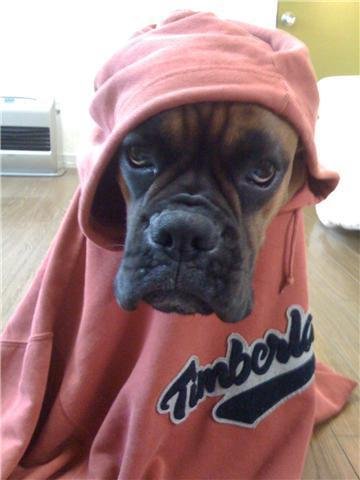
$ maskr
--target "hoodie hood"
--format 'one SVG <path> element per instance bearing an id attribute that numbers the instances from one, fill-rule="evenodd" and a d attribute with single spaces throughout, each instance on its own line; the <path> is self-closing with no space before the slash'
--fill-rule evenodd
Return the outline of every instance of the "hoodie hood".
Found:
<path id="1" fill-rule="evenodd" d="M 325 170 L 318 164 L 314 142 L 314 129 L 317 115 L 318 95 L 316 80 L 306 46 L 295 38 L 281 31 L 268 29 L 233 21 L 221 19 L 211 13 L 180 11 L 173 14 L 157 25 L 150 25 L 134 35 L 126 46 L 119 51 L 102 67 L 95 80 L 95 94 L 90 110 L 94 122 L 89 151 L 78 163 L 82 190 L 79 221 L 84 234 L 98 245 L 112 250 L 121 249 L 124 241 L 126 217 L 124 202 L 114 180 L 114 173 L 111 169 L 111 160 L 123 138 L 129 131 L 157 113 L 185 104 L 209 101 L 233 101 L 258 104 L 268 109 L 288 121 L 298 133 L 304 150 L 304 160 L 307 164 L 308 174 L 307 184 L 285 207 L 286 211 L 319 201 L 327 196 L 335 187 L 338 181 L 337 174 Z"/>

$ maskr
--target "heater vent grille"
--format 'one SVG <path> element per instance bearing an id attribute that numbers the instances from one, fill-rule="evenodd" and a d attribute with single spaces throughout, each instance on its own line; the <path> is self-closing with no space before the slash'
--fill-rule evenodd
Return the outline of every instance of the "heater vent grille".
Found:
<path id="1" fill-rule="evenodd" d="M 50 134 L 50 129 L 46 127 L 36 127 L 14 126 L 1 126 L 0 137 L 0 146 L 1 150 L 17 150 L 40 151 L 51 151 Z"/>

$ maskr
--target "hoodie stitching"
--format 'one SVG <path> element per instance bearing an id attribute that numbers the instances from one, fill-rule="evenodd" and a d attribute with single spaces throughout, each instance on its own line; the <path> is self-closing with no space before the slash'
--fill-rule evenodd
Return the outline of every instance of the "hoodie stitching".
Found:
<path id="1" fill-rule="evenodd" d="M 281 81 L 286 91 L 285 97 L 289 96 L 288 95 L 288 90 L 283 78 L 277 71 L 273 73 L 271 72 L 264 73 L 254 69 L 241 68 L 243 69 L 229 67 L 225 66 L 220 66 L 216 69 L 210 66 L 206 67 L 188 69 L 184 72 L 184 70 L 179 69 L 174 72 L 169 73 L 147 84 L 142 86 L 142 90 L 146 90 L 151 87 L 164 81 L 177 76 L 184 76 L 184 73 L 190 73 L 209 72 L 218 72 L 219 70 L 237 73 L 251 73 L 259 77 L 268 79 L 270 77 Z M 133 99 L 137 96 L 139 92 L 137 90 L 134 94 L 119 106 L 120 107 L 115 108 L 114 114 L 114 118 L 116 118 L 121 105 L 121 109 L 126 109 L 128 105 L 132 103 Z M 107 124 L 106 126 L 109 132 L 113 129 Z M 281 110 L 282 111 L 286 108 L 287 100 Z M 221 85 L 216 85 L 217 87 L 221 87 Z M 111 85 L 107 88 L 111 89 Z"/>
<path id="2" fill-rule="evenodd" d="M 289 103 L 290 97 L 289 87 L 287 82 L 284 77 L 277 63 L 275 58 L 275 54 L 278 53 L 273 47 L 271 43 L 267 44 L 271 46 L 273 53 L 274 54 L 270 56 L 271 62 L 274 68 L 277 75 L 281 80 L 284 87 L 286 91 L 285 97 L 286 101 L 285 100 L 284 105 L 280 113 L 281 114 L 283 114 L 287 107 Z"/>
<path id="3" fill-rule="evenodd" d="M 53 333 L 51 332 L 46 333 L 48 332 L 40 334 L 36 334 L 32 336 L 30 336 L 28 340 L 17 340 L 5 339 L 0 341 L 0 344 L 4 346 L 16 346 L 25 347 L 32 343 L 45 341 L 53 338 Z"/>
<path id="4" fill-rule="evenodd" d="M 279 292 L 281 294 L 285 289 L 287 287 L 293 284 L 295 280 L 294 277 L 294 263 L 296 252 L 296 245 L 297 235 L 299 227 L 300 213 L 300 208 L 295 209 L 291 212 L 285 235 L 285 242 L 283 252 L 283 267 L 282 265 L 283 273 L 283 277 Z"/>

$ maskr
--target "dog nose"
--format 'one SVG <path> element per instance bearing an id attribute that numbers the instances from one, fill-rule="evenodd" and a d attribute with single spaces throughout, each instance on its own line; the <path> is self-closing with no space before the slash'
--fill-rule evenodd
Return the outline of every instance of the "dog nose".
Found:
<path id="1" fill-rule="evenodd" d="M 202 252 L 207 252 L 214 249 L 217 245 L 220 237 L 219 230 L 213 222 L 201 214 L 183 211 L 173 211 L 167 210 L 161 213 L 153 215 L 150 220 L 149 232 L 151 243 L 156 247 L 167 253 L 172 259 L 187 261 L 195 257 Z"/>

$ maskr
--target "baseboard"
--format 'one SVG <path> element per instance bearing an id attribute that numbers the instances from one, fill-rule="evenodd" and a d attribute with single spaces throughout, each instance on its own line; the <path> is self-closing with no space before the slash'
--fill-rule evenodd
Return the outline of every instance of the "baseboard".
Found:
<path id="1" fill-rule="evenodd" d="M 74 154 L 62 154 L 61 157 L 63 164 L 65 168 L 76 168 L 76 155 Z"/>

